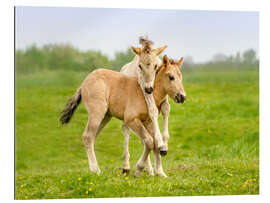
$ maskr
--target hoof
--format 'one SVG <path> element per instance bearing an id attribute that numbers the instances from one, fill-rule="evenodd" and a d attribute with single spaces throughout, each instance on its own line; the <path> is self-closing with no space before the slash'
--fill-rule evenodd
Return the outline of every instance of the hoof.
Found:
<path id="1" fill-rule="evenodd" d="M 136 170 L 134 174 L 135 177 L 139 177 L 141 175 L 141 171 Z"/>
<path id="2" fill-rule="evenodd" d="M 123 174 L 129 174 L 130 170 L 128 169 L 122 169 Z"/>
<path id="3" fill-rule="evenodd" d="M 160 155 L 162 156 L 166 156 L 167 155 L 167 151 L 160 151 Z"/>
<path id="4" fill-rule="evenodd" d="M 152 169 L 148 170 L 150 169 L 146 169 L 146 171 L 150 176 L 154 176 L 154 170 Z"/>
<path id="5" fill-rule="evenodd" d="M 161 157 L 162 156 L 166 156 L 167 154 L 167 150 L 169 150 L 165 147 L 160 147 L 159 149 Z"/>
<path id="6" fill-rule="evenodd" d="M 161 177 L 165 178 L 169 177 L 164 173 L 158 173 L 160 174 L 156 174 Z"/>
<path id="7" fill-rule="evenodd" d="M 101 172 L 99 167 L 97 166 L 90 166 L 90 172 L 94 173 L 98 175 L 100 175 Z"/>

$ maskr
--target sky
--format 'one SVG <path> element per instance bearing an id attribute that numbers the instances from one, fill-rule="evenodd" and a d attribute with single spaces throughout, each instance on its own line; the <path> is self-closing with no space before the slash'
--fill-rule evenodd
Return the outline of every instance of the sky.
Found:
<path id="1" fill-rule="evenodd" d="M 164 53 L 173 58 L 179 58 L 182 56 L 191 56 L 195 62 L 205 62 L 212 59 L 213 55 L 220 53 L 228 55 L 234 54 L 238 51 L 242 52 L 251 48 L 259 52 L 259 12 L 214 11 L 178 10 L 144 9 L 123 9 L 101 8 L 72 8 L 50 7 L 16 7 L 15 30 L 16 28 L 16 49 L 24 49 L 29 46 L 35 44 L 39 46 L 50 43 L 68 43 L 81 50 L 99 50 L 112 59 L 116 51 L 124 51 L 131 46 L 139 46 L 138 37 L 147 35 L 154 43 L 155 47 L 166 45 L 169 46 Z"/>

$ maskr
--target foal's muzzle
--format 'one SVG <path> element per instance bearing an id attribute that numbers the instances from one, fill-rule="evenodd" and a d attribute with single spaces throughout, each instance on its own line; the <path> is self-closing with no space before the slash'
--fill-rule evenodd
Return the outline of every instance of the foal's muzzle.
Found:
<path id="1" fill-rule="evenodd" d="M 186 101 L 186 96 L 182 94 L 178 93 L 177 93 L 175 97 L 175 101 L 178 103 L 184 103 L 185 99 Z"/>
<path id="2" fill-rule="evenodd" d="M 147 94 L 151 94 L 153 92 L 153 88 L 151 87 L 147 87 L 146 86 L 145 91 Z"/>

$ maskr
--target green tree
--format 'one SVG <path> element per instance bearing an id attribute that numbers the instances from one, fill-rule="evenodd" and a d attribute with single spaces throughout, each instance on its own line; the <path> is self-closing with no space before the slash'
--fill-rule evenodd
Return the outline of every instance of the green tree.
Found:
<path id="1" fill-rule="evenodd" d="M 246 51 L 243 53 L 243 63 L 249 65 L 253 65 L 256 61 L 256 52 L 252 49 L 250 49 Z"/>

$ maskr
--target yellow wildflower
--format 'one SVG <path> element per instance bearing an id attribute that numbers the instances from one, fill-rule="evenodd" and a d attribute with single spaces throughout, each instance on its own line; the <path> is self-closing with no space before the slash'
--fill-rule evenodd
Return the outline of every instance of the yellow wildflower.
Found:
<path id="1" fill-rule="evenodd" d="M 254 177 L 253 179 L 254 183 L 256 180 Z"/>
<path id="2" fill-rule="evenodd" d="M 230 186 L 228 185 L 224 186 L 227 188 Z"/>
<path id="3" fill-rule="evenodd" d="M 89 188 L 90 193 L 92 190 L 92 188 Z"/>
<path id="4" fill-rule="evenodd" d="M 88 194 L 88 191 L 87 191 L 84 193 Z"/>
<path id="5" fill-rule="evenodd" d="M 78 181 L 81 181 L 81 177 L 78 177 Z"/>
<path id="6" fill-rule="evenodd" d="M 90 182 L 90 186 L 91 185 L 94 183 Z"/>
<path id="7" fill-rule="evenodd" d="M 126 180 L 128 180 L 128 177 L 125 177 Z"/>
<path id="8" fill-rule="evenodd" d="M 19 187 L 23 188 L 25 186 L 23 184 Z"/>

